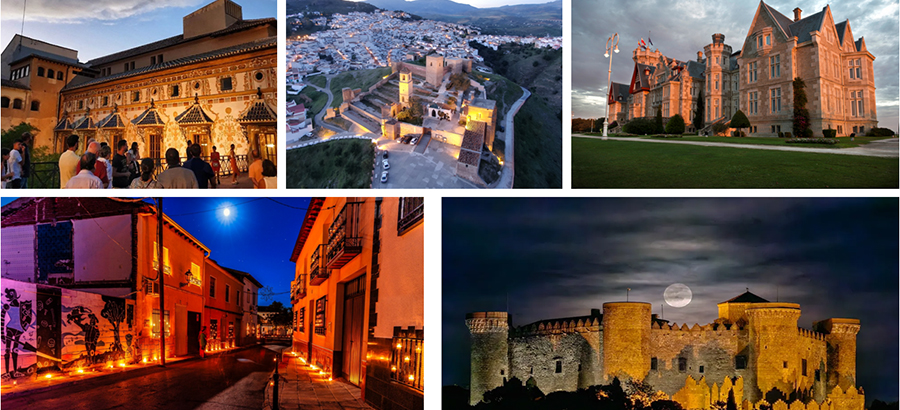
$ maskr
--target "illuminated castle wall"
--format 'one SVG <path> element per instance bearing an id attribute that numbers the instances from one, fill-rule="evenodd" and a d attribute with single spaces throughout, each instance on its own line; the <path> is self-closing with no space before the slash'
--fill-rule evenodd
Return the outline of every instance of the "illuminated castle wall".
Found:
<path id="1" fill-rule="evenodd" d="M 737 403 L 744 402 L 744 408 L 753 408 L 765 403 L 791 402 L 804 408 L 863 409 L 864 395 L 856 389 L 856 335 L 860 327 L 858 320 L 833 318 L 814 323 L 812 330 L 799 328 L 800 305 L 791 303 L 772 303 L 748 292 L 718 305 L 720 318 L 706 325 L 671 324 L 651 313 L 651 304 L 640 302 L 605 303 L 602 310 L 594 309 L 589 316 L 544 320 L 515 328 L 507 312 L 478 312 L 467 315 L 466 322 L 472 338 L 471 404 L 479 403 L 485 393 L 513 377 L 538 387 L 546 394 L 555 391 L 573 391 L 593 385 L 610 383 L 613 378 L 642 380 L 688 409 L 705 409 L 715 402 L 725 401 L 733 389 Z"/>

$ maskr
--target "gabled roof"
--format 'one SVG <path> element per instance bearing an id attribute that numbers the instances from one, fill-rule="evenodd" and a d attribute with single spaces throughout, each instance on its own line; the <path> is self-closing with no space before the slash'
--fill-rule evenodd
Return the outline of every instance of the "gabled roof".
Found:
<path id="1" fill-rule="evenodd" d="M 151 104 L 147 109 L 132 120 L 132 123 L 138 126 L 164 126 L 165 124 L 161 117 L 157 111 L 155 104 L 153 100 L 151 100 Z"/>
<path id="2" fill-rule="evenodd" d="M 835 24 L 835 28 L 837 32 L 839 40 L 839 44 L 843 45 L 844 38 L 845 32 L 849 22 L 850 21 L 846 20 L 843 22 Z"/>
<path id="3" fill-rule="evenodd" d="M 195 102 L 188 109 L 175 117 L 176 122 L 181 125 L 210 124 L 214 122 L 210 116 L 206 114 L 199 102 L 199 98 L 195 96 Z"/>
<path id="4" fill-rule="evenodd" d="M 815 31 L 822 31 L 824 22 L 825 13 L 828 7 L 827 6 L 819 12 L 809 16 L 805 17 L 798 21 L 791 24 L 789 28 L 789 33 L 798 37 L 798 43 L 803 43 L 811 40 L 810 32 Z"/>
<path id="5" fill-rule="evenodd" d="M 769 301 L 754 294 L 748 291 L 731 299 L 721 303 L 769 303 Z"/>
<path id="6" fill-rule="evenodd" d="M 96 129 L 96 126 L 88 111 L 83 118 L 82 118 L 75 123 L 74 129 L 83 130 L 87 130 Z"/>
<path id="7" fill-rule="evenodd" d="M 787 38 L 791 38 L 792 36 L 790 27 L 793 22 L 792 19 L 785 16 L 765 3 L 761 1 L 761 9 L 766 10 L 775 22 L 778 27 Z"/>
<path id="8" fill-rule="evenodd" d="M 30 49 L 31 53 L 23 55 L 8 64 L 11 66 L 31 58 L 38 58 L 50 62 L 58 63 L 59 64 L 72 66 L 83 69 L 89 69 L 89 67 L 74 60 L 53 54 L 47 53 L 37 50 Z"/>
<path id="9" fill-rule="evenodd" d="M 277 114 L 266 104 L 264 100 L 260 98 L 255 101 L 247 112 L 237 120 L 241 124 L 252 123 L 272 123 L 277 122 Z"/>
<path id="10" fill-rule="evenodd" d="M 54 131 L 65 131 L 74 130 L 74 123 L 68 119 L 68 113 L 64 113 L 62 118 L 57 124 L 54 128 Z"/>
<path id="11" fill-rule="evenodd" d="M 705 68 L 705 64 L 693 60 L 687 61 L 687 72 L 690 77 L 700 79 L 704 79 Z"/>
<path id="12" fill-rule="evenodd" d="M 113 112 L 106 117 L 101 120 L 98 124 L 98 128 L 116 129 L 125 128 L 126 122 L 118 112 L 117 106 L 115 106 Z"/>
<path id="13" fill-rule="evenodd" d="M 608 101 L 611 103 L 621 102 L 623 103 L 627 102 L 629 95 L 629 85 L 613 82 L 612 81 L 608 97 Z"/>
<path id="14" fill-rule="evenodd" d="M 87 65 L 96 66 L 123 59 L 128 58 L 184 43 L 200 39 L 216 37 L 268 24 L 277 24 L 276 18 L 263 18 L 238 21 L 226 28 L 200 36 L 185 39 L 182 34 L 130 49 L 94 59 L 87 62 Z"/>
<path id="15" fill-rule="evenodd" d="M 862 50 L 864 47 L 864 37 L 860 37 L 855 43 L 856 51 L 862 51 Z"/>
<path id="16" fill-rule="evenodd" d="M 258 288 L 262 288 L 263 286 L 259 281 L 254 278 L 251 274 L 246 272 L 230 268 L 219 265 L 220 267 L 228 272 L 237 278 L 240 279 L 246 278 Z"/>
<path id="17" fill-rule="evenodd" d="M 649 91 L 650 86 L 649 75 L 645 74 L 648 69 L 651 76 L 655 70 L 655 66 L 653 66 L 636 63 L 629 89 L 629 92 L 633 94 L 639 91 Z"/>
<path id="18" fill-rule="evenodd" d="M 181 58 L 168 61 L 158 64 L 137 68 L 137 69 L 104 77 L 89 79 L 85 81 L 76 83 L 71 83 L 62 89 L 64 91 L 75 89 L 86 86 L 138 75 L 206 61 L 228 56 L 269 48 L 273 48 L 277 47 L 277 37 L 270 37 L 242 44 Z"/>

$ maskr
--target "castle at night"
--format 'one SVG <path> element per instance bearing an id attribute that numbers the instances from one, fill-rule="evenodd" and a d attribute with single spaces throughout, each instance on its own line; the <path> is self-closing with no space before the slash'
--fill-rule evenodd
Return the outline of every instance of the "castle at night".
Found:
<path id="1" fill-rule="evenodd" d="M 767 404 L 776 410 L 864 409 L 864 392 L 856 387 L 856 336 L 861 326 L 858 319 L 834 318 L 814 322 L 812 329 L 799 328 L 800 305 L 792 303 L 773 303 L 749 292 L 718 304 L 718 319 L 706 325 L 671 324 L 651 313 L 651 304 L 642 302 L 611 302 L 585 316 L 544 320 L 518 327 L 513 326 L 511 316 L 506 312 L 476 312 L 467 314 L 466 320 L 471 336 L 470 404 L 480 403 L 484 394 L 514 377 L 537 387 L 543 392 L 570 391 L 611 382 L 614 378 L 644 381 L 667 398 L 678 402 L 686 409 L 706 409 L 720 401 L 726 401 L 731 390 L 740 409 L 755 409 Z"/>

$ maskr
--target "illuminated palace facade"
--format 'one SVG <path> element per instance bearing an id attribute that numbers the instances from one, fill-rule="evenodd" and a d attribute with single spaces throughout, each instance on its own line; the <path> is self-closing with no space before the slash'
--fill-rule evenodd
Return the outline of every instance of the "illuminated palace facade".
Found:
<path id="1" fill-rule="evenodd" d="M 774 409 L 834 410 L 864 410 L 864 391 L 856 386 L 856 346 L 860 323 L 858 319 L 832 318 L 814 323 L 811 329 L 799 328 L 800 305 L 792 303 L 773 303 L 749 292 L 718 304 L 718 319 L 706 325 L 673 324 L 651 313 L 651 304 L 641 302 L 611 302 L 585 316 L 544 320 L 514 328 L 508 312 L 473 312 L 465 318 L 471 335 L 470 403 L 474 405 L 481 401 L 484 394 L 514 377 L 548 394 L 555 391 L 570 391 L 609 383 L 617 376 L 622 382 L 631 379 L 645 382 L 656 391 L 655 397 L 677 401 L 686 409 L 707 409 L 727 400 L 731 392 L 740 409 L 757 409 L 764 405 L 774 405 Z"/>
<path id="2" fill-rule="evenodd" d="M 424 198 L 312 198 L 290 259 L 296 266 L 291 295 L 294 320 L 293 351 L 328 377 L 341 378 L 361 388 L 362 399 L 377 409 L 423 409 L 424 373 Z"/>
<path id="3" fill-rule="evenodd" d="M 210 154 L 213 145 L 224 157 L 233 143 L 236 147 L 236 154 L 243 155 L 255 148 L 260 150 L 262 156 L 276 162 L 277 21 L 273 18 L 243 20 L 241 6 L 230 0 L 217 0 L 184 17 L 181 34 L 81 63 L 77 59 L 77 52 L 19 36 L 4 50 L 3 114 L 4 128 L 16 125 L 19 119 L 41 125 L 35 141 L 37 146 L 50 146 L 54 152 L 63 152 L 65 138 L 73 133 L 81 136 L 78 153 L 83 152 L 85 141 L 93 139 L 113 145 L 124 138 L 128 143 L 137 142 L 142 157 L 162 158 L 167 148 L 177 148 L 183 155 L 189 142 L 201 144 L 204 157 Z M 25 99 L 20 104 L 7 97 L 8 91 L 17 95 L 41 95 L 39 104 L 34 111 Z"/>

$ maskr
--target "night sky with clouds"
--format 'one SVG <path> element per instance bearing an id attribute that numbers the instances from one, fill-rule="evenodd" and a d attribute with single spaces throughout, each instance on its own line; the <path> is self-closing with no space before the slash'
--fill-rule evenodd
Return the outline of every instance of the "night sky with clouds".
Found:
<path id="1" fill-rule="evenodd" d="M 183 30 L 182 18 L 214 0 L 26 0 L 2 0 L 2 47 L 6 47 L 15 34 L 19 34 L 22 28 L 23 9 L 25 13 L 24 36 L 79 51 L 79 61 L 84 62 L 92 59 L 182 34 Z M 243 19 L 274 18 L 277 14 L 277 0 L 235 0 L 242 8 Z"/>
<path id="2" fill-rule="evenodd" d="M 577 118 L 595 118 L 604 116 L 609 59 L 603 57 L 606 40 L 618 31 L 620 53 L 612 55 L 612 82 L 629 84 L 634 67 L 632 53 L 640 40 L 651 38 L 655 48 L 668 57 L 683 61 L 696 60 L 696 53 L 712 42 L 711 35 L 717 33 L 725 34 L 725 42 L 735 51 L 740 51 L 760 2 L 742 0 L 736 1 L 683 0 L 675 2 L 663 0 L 637 0 L 617 2 L 604 2 L 593 0 L 572 0 L 572 113 Z M 802 15 L 807 16 L 817 13 L 829 4 L 836 24 L 848 19 L 854 38 L 864 37 L 869 52 L 875 56 L 874 64 L 878 125 L 898 132 L 898 111 L 900 107 L 898 43 L 898 20 L 900 13 L 897 0 L 832 1 L 810 0 L 772 0 L 765 2 L 781 13 L 793 19 L 793 8 L 798 7 L 803 10 Z"/>
<path id="3" fill-rule="evenodd" d="M 443 345 L 442 384 L 468 386 L 470 355 L 465 313 L 477 311 L 507 311 L 507 303 L 516 327 L 544 319 L 590 315 L 590 308 L 601 308 L 604 302 L 625 300 L 628 287 L 631 301 L 650 302 L 658 315 L 666 286 L 681 282 L 692 289 L 693 299 L 685 308 L 664 307 L 664 318 L 674 323 L 708 324 L 717 318 L 717 304 L 743 293 L 747 289 L 766 300 L 799 303 L 803 312 L 797 326 L 809 329 L 814 321 L 835 317 L 858 318 L 861 322 L 857 351 L 858 385 L 864 388 L 868 403 L 875 399 L 895 402 L 898 398 L 898 233 L 898 199 L 837 198 L 766 199 L 588 198 L 445 198 L 443 202 L 443 308 L 442 319 Z"/>

